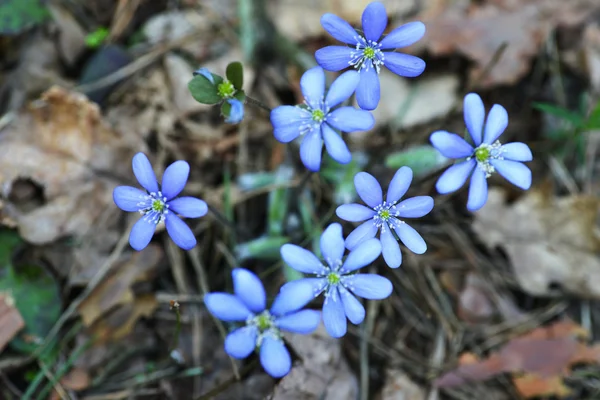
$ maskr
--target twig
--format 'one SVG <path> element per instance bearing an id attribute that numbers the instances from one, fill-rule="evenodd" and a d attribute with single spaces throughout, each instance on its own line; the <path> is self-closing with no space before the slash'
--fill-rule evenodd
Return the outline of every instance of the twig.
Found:
<path id="1" fill-rule="evenodd" d="M 193 400 L 205 400 L 212 399 L 224 391 L 251 371 L 255 368 L 258 364 L 257 360 L 254 360 L 243 368 L 240 372 L 241 376 L 239 377 L 234 376 L 212 389 L 208 392 L 198 397 Z"/>
<path id="2" fill-rule="evenodd" d="M 273 110 L 265 104 L 258 100 L 246 95 L 246 99 L 245 102 L 250 105 L 260 108 L 270 113 Z"/>
<path id="3" fill-rule="evenodd" d="M 368 354 L 369 343 L 367 339 L 371 336 L 378 311 L 380 302 L 372 301 L 368 303 L 367 319 L 365 324 L 361 328 L 360 355 L 360 400 L 369 400 L 369 373 L 370 369 L 369 362 L 369 352 Z"/>

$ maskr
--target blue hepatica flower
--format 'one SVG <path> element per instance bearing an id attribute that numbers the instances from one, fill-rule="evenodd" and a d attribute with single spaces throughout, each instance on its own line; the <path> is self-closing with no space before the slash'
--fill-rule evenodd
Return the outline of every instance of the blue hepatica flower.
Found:
<path id="1" fill-rule="evenodd" d="M 425 33 L 425 25 L 420 22 L 410 22 L 392 30 L 386 37 L 381 37 L 387 25 L 387 15 L 384 5 L 378 2 L 372 2 L 365 9 L 362 15 L 362 22 L 363 34 L 359 34 L 350 24 L 334 14 L 328 13 L 322 16 L 321 23 L 324 29 L 336 39 L 350 46 L 328 46 L 317 51 L 315 55 L 318 64 L 328 71 L 339 71 L 351 66 L 357 69 L 360 73 L 360 81 L 356 90 L 356 96 L 358 104 L 362 109 L 371 110 L 376 108 L 380 99 L 380 84 L 378 76 L 382 64 L 394 73 L 406 77 L 417 77 L 425 70 L 425 62 L 418 57 L 394 52 L 395 49 L 405 47 L 413 44 L 422 38 Z"/>
<path id="2" fill-rule="evenodd" d="M 230 115 L 225 119 L 225 122 L 231 124 L 238 124 L 243 120 L 244 116 L 244 108 L 243 103 L 236 99 L 228 99 L 227 101 L 231 107 Z"/>
<path id="3" fill-rule="evenodd" d="M 326 330 L 333 337 L 338 338 L 344 336 L 347 330 L 346 318 L 354 324 L 360 324 L 364 319 L 366 311 L 356 296 L 368 299 L 384 299 L 392 293 L 392 284 L 387 278 L 374 274 L 354 273 L 355 271 L 372 263 L 381 253 L 381 245 L 377 239 L 367 240 L 355 249 L 344 259 L 345 248 L 341 225 L 337 222 L 328 226 L 320 237 L 320 249 L 326 263 L 321 262 L 313 253 L 296 245 L 288 244 L 281 247 L 281 255 L 284 261 L 291 267 L 301 272 L 316 275 L 316 278 L 306 278 L 290 282 L 282 287 L 281 294 L 307 283 L 311 284 L 315 297 L 325 292 L 325 299 L 323 309 L 323 319 Z"/>
<path id="4" fill-rule="evenodd" d="M 159 223 L 164 222 L 169 235 L 176 244 L 183 249 L 188 250 L 196 246 L 196 240 L 192 231 L 176 214 L 189 218 L 203 217 L 207 212 L 208 208 L 206 203 L 199 199 L 191 197 L 177 197 L 187 182 L 190 168 L 188 163 L 184 161 L 176 161 L 166 168 L 160 188 L 151 165 L 145 154 L 137 152 L 132 161 L 134 175 L 145 191 L 129 186 L 119 186 L 114 189 L 113 194 L 114 203 L 121 209 L 130 212 L 138 212 L 144 216 L 133 226 L 129 239 L 130 245 L 136 250 L 140 251 L 148 245 Z"/>
<path id="5" fill-rule="evenodd" d="M 320 312 L 306 309 L 297 311 L 303 307 L 313 298 L 311 286 L 307 284 L 294 286 L 291 290 L 279 294 L 275 299 L 270 310 L 266 310 L 266 297 L 264 288 L 258 277 L 247 269 L 237 268 L 232 271 L 234 290 L 235 295 L 224 293 L 210 293 L 204 296 L 205 305 L 214 316 L 224 321 L 231 322 L 245 322 L 244 326 L 233 331 L 225 338 L 225 350 L 230 356 L 240 359 L 248 357 L 254 350 L 258 348 L 261 363 L 266 372 L 276 378 L 284 377 L 291 369 L 291 357 L 283 342 L 281 330 L 297 333 L 306 334 L 310 333 L 316 329 L 321 319 Z"/>
<path id="6" fill-rule="evenodd" d="M 408 167 L 402 167 L 396 173 L 390 183 L 385 201 L 384 201 L 381 187 L 373 176 L 365 172 L 357 173 L 354 180 L 357 193 L 367 206 L 359 204 L 350 204 L 342 205 L 337 208 L 336 213 L 341 219 L 353 222 L 365 221 L 352 232 L 348 236 L 345 242 L 346 247 L 351 250 L 358 248 L 361 244 L 374 238 L 379 229 L 383 258 L 391 268 L 398 268 L 402 262 L 402 254 L 397 240 L 394 233 L 406 247 L 415 253 L 422 254 L 426 251 L 427 247 L 425 242 L 418 232 L 402 219 L 407 218 L 418 218 L 428 214 L 432 209 L 435 201 L 429 196 L 420 196 L 409 198 L 399 202 L 409 188 L 413 175 L 412 170 Z"/>
<path id="7" fill-rule="evenodd" d="M 498 139 L 508 125 L 508 114 L 503 106 L 496 104 L 492 106 L 484 125 L 485 113 L 484 104 L 479 96 L 473 92 L 464 97 L 464 120 L 474 145 L 470 144 L 459 135 L 445 131 L 437 131 L 431 134 L 430 140 L 434 147 L 444 156 L 457 159 L 466 158 L 466 160 L 449 167 L 440 177 L 436 184 L 437 191 L 442 194 L 454 192 L 463 186 L 469 176 L 471 176 L 467 207 L 471 211 L 475 211 L 483 207 L 487 200 L 488 193 L 487 178 L 497 171 L 501 175 L 519 188 L 526 190 L 530 188 L 532 179 L 531 170 L 521 162 L 532 161 L 532 152 L 525 143 L 515 142 L 502 145 Z"/>
<path id="8" fill-rule="evenodd" d="M 320 169 L 323 140 L 327 151 L 332 158 L 343 165 L 351 161 L 351 154 L 340 134 L 336 130 L 343 132 L 365 131 L 371 129 L 375 122 L 371 113 L 348 106 L 332 109 L 350 97 L 355 90 L 359 81 L 359 74 L 355 71 L 349 71 L 336 78 L 325 97 L 325 71 L 319 67 L 314 67 L 304 73 L 300 82 L 302 92 L 305 98 L 305 104 L 298 106 L 281 106 L 274 109 L 271 113 L 271 121 L 274 128 L 274 136 L 279 142 L 287 143 L 295 139 L 300 135 L 304 135 L 300 148 L 301 160 L 309 170 L 316 171 Z"/>

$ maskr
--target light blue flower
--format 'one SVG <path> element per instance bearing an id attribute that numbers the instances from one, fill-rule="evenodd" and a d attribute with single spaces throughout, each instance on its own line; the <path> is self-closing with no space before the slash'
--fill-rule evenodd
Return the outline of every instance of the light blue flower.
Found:
<path id="1" fill-rule="evenodd" d="M 177 197 L 186 185 L 190 168 L 186 161 L 177 161 L 171 164 L 164 172 L 161 188 L 159 185 L 151 165 L 145 154 L 137 152 L 132 161 L 134 175 L 145 191 L 129 186 L 117 186 L 113 192 L 113 198 L 116 205 L 124 211 L 141 213 L 143 217 L 133 226 L 129 239 L 130 245 L 136 250 L 140 251 L 148 245 L 158 224 L 164 222 L 169 235 L 176 244 L 183 249 L 188 250 L 196 246 L 196 239 L 190 228 L 176 214 L 189 218 L 195 218 L 204 216 L 208 210 L 207 204 L 202 200 L 191 197 Z"/>
<path id="2" fill-rule="evenodd" d="M 371 110 L 376 108 L 380 99 L 380 84 L 378 75 L 382 65 L 394 73 L 404 77 L 417 77 L 425 70 L 425 62 L 420 58 L 405 54 L 394 52 L 395 49 L 405 47 L 413 44 L 422 38 L 425 33 L 425 25 L 420 22 L 410 22 L 392 30 L 386 37 L 381 37 L 387 26 L 387 15 L 384 5 L 378 2 L 372 2 L 365 9 L 362 15 L 362 22 L 363 34 L 359 34 L 350 24 L 334 14 L 328 13 L 322 16 L 321 23 L 324 29 L 336 39 L 349 46 L 328 46 L 317 51 L 315 55 L 318 64 L 328 71 L 339 71 L 351 66 L 360 71 L 360 81 L 356 90 L 356 96 L 358 104 L 362 109 Z"/>
<path id="3" fill-rule="evenodd" d="M 347 330 L 347 319 L 354 324 L 360 324 L 364 319 L 366 311 L 356 296 L 368 299 L 384 299 L 392 293 L 392 284 L 387 278 L 374 274 L 354 273 L 355 271 L 372 263 L 381 253 L 381 245 L 377 239 L 368 240 L 358 246 L 344 259 L 345 248 L 341 224 L 333 223 L 326 228 L 320 238 L 320 247 L 325 263 L 321 262 L 313 253 L 293 244 L 287 244 L 281 247 L 281 256 L 288 265 L 298 271 L 307 274 L 315 274 L 316 278 L 306 278 L 290 282 L 283 286 L 281 290 L 282 294 L 296 290 L 297 286 L 311 285 L 315 297 L 325 292 L 325 299 L 323 309 L 323 319 L 326 330 L 333 337 L 338 338 L 344 336 Z"/>
<path id="4" fill-rule="evenodd" d="M 242 102 L 236 99 L 230 99 L 226 101 L 231 105 L 230 115 L 226 117 L 225 122 L 231 124 L 235 124 L 239 123 L 243 120 L 244 116 L 244 106 Z"/>
<path id="5" fill-rule="evenodd" d="M 211 72 L 207 68 L 203 67 L 193 72 L 193 76 L 201 75 L 208 79 L 212 84 L 215 84 L 213 76 Z"/>
<path id="6" fill-rule="evenodd" d="M 451 193 L 463 186 L 469 176 L 471 176 L 467 207 L 471 211 L 476 211 L 483 207 L 487 200 L 488 192 L 487 179 L 496 171 L 514 185 L 524 190 L 530 189 L 532 177 L 530 169 L 521 162 L 532 161 L 532 152 L 525 143 L 515 142 L 502 145 L 498 139 L 508 125 L 508 114 L 503 106 L 496 104 L 492 106 L 484 125 L 485 113 L 484 105 L 478 94 L 470 93 L 464 97 L 464 117 L 467 128 L 473 142 L 474 147 L 466 141 L 459 135 L 445 131 L 437 131 L 431 134 L 430 140 L 433 146 L 445 157 L 465 160 L 450 167 L 441 175 L 436 184 L 437 191 L 441 194 Z"/>
<path id="7" fill-rule="evenodd" d="M 291 370 L 291 358 L 282 338 L 281 330 L 303 334 L 308 334 L 316 329 L 321 319 L 320 312 L 306 309 L 299 310 L 313 299 L 311 286 L 307 284 L 301 285 L 296 285 L 290 290 L 280 293 L 275 299 L 270 309 L 266 310 L 266 296 L 264 288 L 259 278 L 250 271 L 242 268 L 236 268 L 232 272 L 234 291 L 235 295 L 216 292 L 205 295 L 204 300 L 207 309 L 216 317 L 227 322 L 244 322 L 245 325 L 229 333 L 225 340 L 225 350 L 230 356 L 240 359 L 248 357 L 258 347 L 260 360 L 263 367 L 268 374 L 276 378 L 284 377 Z"/>
<path id="8" fill-rule="evenodd" d="M 321 67 L 314 67 L 304 73 L 300 82 L 301 90 L 305 98 L 305 104 L 298 106 L 281 106 L 274 109 L 271 113 L 271 121 L 274 128 L 274 136 L 279 142 L 287 143 L 304 134 L 300 149 L 300 156 L 303 163 L 309 170 L 316 171 L 320 170 L 323 141 L 327 151 L 332 158 L 343 165 L 351 161 L 351 154 L 339 132 L 365 131 L 371 129 L 375 122 L 371 113 L 348 106 L 332 109 L 350 97 L 354 92 L 359 81 L 359 74 L 355 71 L 349 71 L 336 78 L 325 97 L 325 73 Z"/>
<path id="9" fill-rule="evenodd" d="M 381 187 L 373 176 L 365 172 L 357 173 L 354 180 L 357 193 L 367 206 L 359 204 L 347 204 L 339 206 L 336 210 L 337 216 L 346 221 L 357 222 L 365 221 L 349 234 L 344 244 L 349 250 L 353 250 L 366 241 L 374 238 L 379 229 L 383 257 L 387 265 L 392 268 L 398 268 L 402 262 L 402 254 L 396 236 L 410 250 L 418 254 L 423 254 L 427 248 L 426 243 L 418 232 L 404 221 L 405 218 L 419 218 L 429 213 L 435 204 L 431 196 L 420 196 L 409 198 L 399 202 L 408 190 L 412 181 L 413 175 L 412 170 L 407 166 L 399 168 L 390 182 L 385 202 Z"/>

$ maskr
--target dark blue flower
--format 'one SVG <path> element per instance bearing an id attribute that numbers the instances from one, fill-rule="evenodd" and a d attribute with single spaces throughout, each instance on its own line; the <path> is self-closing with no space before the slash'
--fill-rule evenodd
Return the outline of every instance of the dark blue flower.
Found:
<path id="1" fill-rule="evenodd" d="M 471 176 L 467 208 L 471 211 L 475 211 L 483 207 L 487 200 L 488 191 L 487 179 L 496 171 L 506 179 L 518 187 L 525 190 L 530 188 L 532 180 L 531 170 L 521 162 L 532 161 L 532 152 L 525 143 L 515 142 L 502 145 L 498 139 L 508 125 L 508 114 L 503 106 L 496 104 L 492 106 L 484 125 L 485 113 L 484 104 L 479 96 L 473 92 L 464 97 L 464 118 L 469 133 L 473 141 L 474 147 L 466 141 L 459 135 L 445 131 L 437 131 L 431 134 L 430 140 L 434 147 L 444 156 L 457 159 L 466 158 L 466 160 L 449 167 L 440 177 L 436 184 L 437 191 L 442 194 L 454 192 L 463 186 L 469 176 Z"/>
<path id="2" fill-rule="evenodd" d="M 304 135 L 300 149 L 300 155 L 303 163 L 310 171 L 316 171 L 320 169 L 323 140 L 327 151 L 332 158 L 343 165 L 351 161 L 351 154 L 338 131 L 343 132 L 363 131 L 371 129 L 375 122 L 371 113 L 348 106 L 331 109 L 350 97 L 355 90 L 359 80 L 359 74 L 355 71 L 349 71 L 336 78 L 325 97 L 325 74 L 323 69 L 315 66 L 304 73 L 300 82 L 302 92 L 305 98 L 305 104 L 298 106 L 281 106 L 274 109 L 271 113 L 271 121 L 274 128 L 274 136 L 279 142 L 287 143 L 295 139 L 300 135 Z"/>
<path id="3" fill-rule="evenodd" d="M 145 154 L 137 152 L 132 161 L 134 175 L 146 192 L 130 186 L 117 186 L 113 192 L 113 198 L 116 205 L 124 211 L 141 213 L 143 217 L 133 226 L 129 239 L 130 245 L 136 250 L 140 251 L 148 245 L 159 223 L 164 222 L 168 233 L 174 242 L 180 247 L 186 250 L 193 248 L 196 244 L 196 240 L 192 231 L 176 214 L 189 218 L 203 217 L 207 212 L 208 208 L 206 203 L 199 199 L 191 197 L 176 197 L 184 188 L 188 178 L 190 168 L 188 163 L 184 161 L 177 161 L 171 164 L 164 172 L 161 188 L 159 185 L 151 165 Z"/>
<path id="4" fill-rule="evenodd" d="M 261 363 L 266 372 L 276 378 L 284 377 L 291 369 L 291 357 L 283 342 L 281 330 L 297 333 L 306 334 L 310 333 L 316 329 L 321 319 L 320 312 L 306 309 L 299 310 L 313 299 L 311 286 L 307 284 L 294 286 L 291 290 L 280 293 L 275 299 L 270 309 L 266 311 L 266 297 L 264 288 L 259 278 L 247 269 L 237 268 L 232 271 L 234 291 L 235 295 L 224 293 L 210 293 L 204 296 L 205 305 L 214 316 L 224 321 L 231 322 L 245 322 L 244 326 L 233 331 L 225 338 L 225 350 L 230 356 L 240 359 L 248 357 L 254 350 L 258 348 Z"/>
<path id="5" fill-rule="evenodd" d="M 413 44 L 422 38 L 425 33 L 425 25 L 420 22 L 413 22 L 405 24 L 393 30 L 385 37 L 381 38 L 387 24 L 387 15 L 384 5 L 378 2 L 372 2 L 365 9 L 362 15 L 362 22 L 363 34 L 359 34 L 350 24 L 334 14 L 328 13 L 322 16 L 321 23 L 324 29 L 336 39 L 350 46 L 328 46 L 317 51 L 315 55 L 318 64 L 328 71 L 339 71 L 351 66 L 357 69 L 360 73 L 360 82 L 357 87 L 356 94 L 358 105 L 364 110 L 372 110 L 377 107 L 380 97 L 380 84 L 378 76 L 382 64 L 394 73 L 406 77 L 417 77 L 425 70 L 425 62 L 418 57 L 394 52 L 395 49 L 405 47 Z"/>
<path id="6" fill-rule="evenodd" d="M 407 191 L 411 183 L 413 175 L 412 170 L 408 167 L 402 167 L 396 173 L 390 183 L 385 201 L 384 201 L 381 187 L 373 176 L 365 172 L 357 173 L 354 179 L 355 187 L 358 194 L 367 205 L 355 204 L 340 205 L 335 212 L 342 219 L 353 222 L 365 221 L 349 234 L 344 244 L 349 250 L 353 250 L 363 243 L 374 238 L 378 230 L 381 230 L 380 237 L 383 257 L 389 267 L 396 268 L 402 264 L 402 254 L 395 234 L 405 246 L 415 253 L 422 254 L 426 251 L 427 247 L 425 242 L 418 232 L 402 219 L 407 218 L 418 218 L 428 214 L 432 209 L 435 201 L 429 196 L 419 196 L 406 199 L 398 203 Z"/>
<path id="7" fill-rule="evenodd" d="M 392 284 L 387 278 L 374 274 L 354 273 L 355 271 L 372 263 L 381 253 L 381 245 L 377 239 L 368 240 L 358 246 L 344 259 L 345 248 L 341 224 L 333 223 L 326 228 L 320 238 L 320 247 L 325 263 L 321 262 L 313 253 L 296 245 L 288 244 L 281 247 L 281 256 L 288 265 L 298 271 L 308 274 L 315 274 L 317 278 L 306 278 L 290 282 L 284 285 L 281 290 L 282 294 L 297 290 L 297 286 L 302 286 L 309 284 L 313 289 L 315 297 L 325 292 L 325 299 L 323 309 L 323 319 L 326 330 L 333 337 L 338 338 L 344 336 L 347 330 L 347 319 L 354 324 L 359 324 L 364 320 L 365 310 L 361 303 L 355 296 L 370 299 L 384 299 L 392 293 Z"/>
<path id="8" fill-rule="evenodd" d="M 231 108 L 229 116 L 225 118 L 225 123 L 236 124 L 242 121 L 244 116 L 244 106 L 242 102 L 236 99 L 230 99 L 226 101 L 230 104 Z"/>

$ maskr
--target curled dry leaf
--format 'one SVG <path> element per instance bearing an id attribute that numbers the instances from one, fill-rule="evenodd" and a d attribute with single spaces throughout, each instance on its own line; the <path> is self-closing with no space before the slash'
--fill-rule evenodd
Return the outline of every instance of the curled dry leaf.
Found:
<path id="1" fill-rule="evenodd" d="M 356 379 L 343 358 L 339 341 L 330 337 L 322 325 L 311 335 L 290 334 L 286 337 L 303 361 L 296 363 L 289 374 L 282 379 L 272 395 L 271 400 L 314 400 L 319 399 L 326 400 L 349 399 L 356 398 L 358 393 L 358 387 Z"/>
<path id="2" fill-rule="evenodd" d="M 558 198 L 553 196 L 549 189 L 538 188 L 530 191 L 513 204 L 506 204 L 505 193 L 500 189 L 490 189 L 486 206 L 475 214 L 473 228 L 483 242 L 492 248 L 498 246 L 505 250 L 514 269 L 517 280 L 523 290 L 534 296 L 550 296 L 559 294 L 555 288 L 557 286 L 574 295 L 596 299 L 600 299 L 600 287 L 596 284 L 600 279 L 600 259 L 597 254 L 600 249 L 600 235 L 596 227 L 600 198 L 589 196 L 573 196 Z"/>
<path id="3" fill-rule="evenodd" d="M 16 335 L 20 330 L 24 328 L 25 323 L 21 315 L 14 305 L 14 300 L 9 292 L 4 292 L 0 292 L 0 354 L 4 348 Z"/>
<path id="4" fill-rule="evenodd" d="M 600 345 L 588 346 L 580 340 L 586 338 L 590 335 L 585 329 L 570 320 L 556 322 L 550 326 L 537 328 L 521 336 L 512 339 L 498 351 L 481 360 L 471 353 L 466 353 L 461 356 L 458 368 L 439 377 L 435 382 L 436 387 L 448 388 L 479 381 L 483 381 L 504 373 L 513 373 L 513 381 L 523 397 L 528 398 L 545 395 L 553 395 L 561 397 L 567 396 L 570 392 L 563 382 L 563 378 L 569 375 L 573 365 L 581 363 L 600 363 Z"/>

